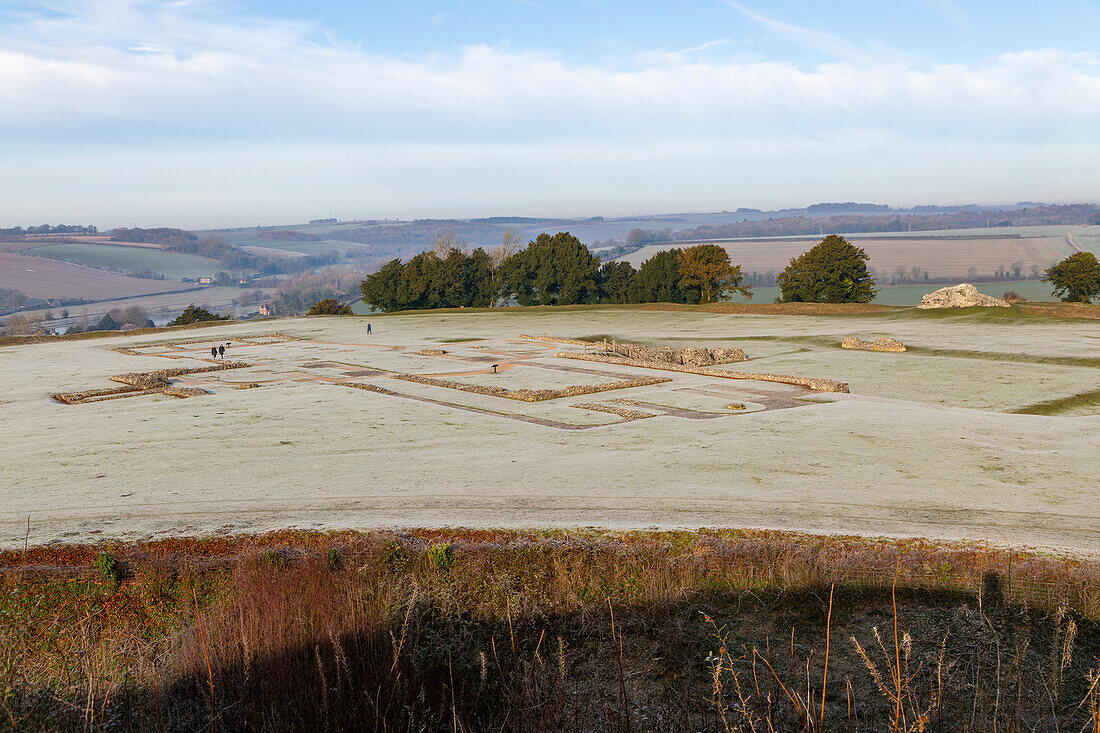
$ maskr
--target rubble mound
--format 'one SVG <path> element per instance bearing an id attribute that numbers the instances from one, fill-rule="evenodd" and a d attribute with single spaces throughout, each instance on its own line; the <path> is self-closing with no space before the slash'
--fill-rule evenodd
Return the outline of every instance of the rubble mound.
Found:
<path id="1" fill-rule="evenodd" d="M 863 341 L 854 337 L 845 337 L 842 342 L 841 347 L 847 349 L 852 349 L 885 352 L 905 352 L 906 348 L 903 343 L 895 339 L 888 337 L 879 337 L 871 341 Z"/>
<path id="2" fill-rule="evenodd" d="M 448 353 L 446 350 L 438 348 L 424 348 L 414 352 L 414 355 L 423 356 L 442 356 Z"/>
<path id="3" fill-rule="evenodd" d="M 1008 302 L 979 292 L 973 284 L 963 283 L 956 286 L 943 288 L 924 296 L 921 302 L 917 307 L 921 309 L 948 308 L 959 308 L 976 306 L 989 307 L 1011 307 Z"/>
<path id="4" fill-rule="evenodd" d="M 737 348 L 719 348 L 711 349 L 699 347 L 687 347 L 679 349 L 671 347 L 651 347 L 634 344 L 615 344 L 607 346 L 607 351 L 623 357 L 637 361 L 661 364 L 672 364 L 693 367 L 703 367 L 746 360 L 745 352 Z"/>

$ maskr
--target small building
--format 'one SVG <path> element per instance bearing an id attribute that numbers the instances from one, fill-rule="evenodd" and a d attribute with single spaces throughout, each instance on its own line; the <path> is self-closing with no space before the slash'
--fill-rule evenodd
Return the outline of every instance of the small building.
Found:
<path id="1" fill-rule="evenodd" d="M 270 315 L 270 311 L 267 305 L 260 305 L 258 309 L 258 314 L 261 316 L 266 316 Z"/>
<path id="2" fill-rule="evenodd" d="M 212 285 L 214 282 L 214 278 L 207 276 L 198 278 L 198 283 L 204 285 Z"/>

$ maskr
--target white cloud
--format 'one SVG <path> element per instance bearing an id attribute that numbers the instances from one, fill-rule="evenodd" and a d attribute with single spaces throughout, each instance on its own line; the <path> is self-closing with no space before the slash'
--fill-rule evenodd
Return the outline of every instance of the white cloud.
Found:
<path id="1" fill-rule="evenodd" d="M 876 125 L 921 136 L 938 131 L 946 135 L 1031 134 L 1043 121 L 1056 120 L 1059 134 L 1082 135 L 1100 121 L 1100 74 L 1093 57 L 1046 50 L 1007 54 L 981 65 L 916 67 L 904 62 L 865 58 L 837 39 L 824 44 L 842 50 L 848 58 L 808 69 L 789 63 L 737 58 L 699 60 L 693 53 L 727 42 L 725 38 L 691 49 L 640 55 L 629 66 L 609 67 L 568 62 L 551 52 L 479 45 L 424 59 L 391 58 L 308 39 L 316 24 L 221 16 L 216 5 L 104 2 L 69 6 L 67 18 L 38 20 L 0 33 L 0 125 L 10 134 L 36 134 L 34 128 L 68 135 L 79 124 L 131 123 L 156 133 L 196 122 L 196 135 L 215 119 L 229 136 L 240 127 L 269 134 L 310 135 L 310 130 L 372 136 L 398 136 L 426 129 L 438 134 L 444 122 L 460 135 L 523 124 L 529 134 L 604 134 L 596 123 L 617 124 L 627 133 L 662 134 L 684 129 L 772 131 L 806 130 L 817 125 Z M 78 115 L 68 126 L 58 124 L 57 113 L 67 110 Z"/>
<path id="2" fill-rule="evenodd" d="M 721 182 L 733 171 L 751 171 L 762 185 L 804 187 L 804 171 L 870 158 L 868 139 L 882 170 L 859 163 L 870 181 L 896 180 L 912 169 L 911 187 L 951 180 L 1028 186 L 1033 174 L 1002 162 L 982 165 L 985 156 L 1014 156 L 1013 150 L 1081 150 L 1080 156 L 1057 153 L 1065 181 L 1082 181 L 1088 160 L 1095 171 L 1095 130 L 1100 128 L 1100 68 L 1096 54 L 1071 54 L 1055 49 L 1026 50 L 967 65 L 921 65 L 875 56 L 844 41 L 739 10 L 774 29 L 836 52 L 840 60 L 812 66 L 742 56 L 723 39 L 690 49 L 652 52 L 612 66 L 575 62 L 546 50 L 480 45 L 421 58 L 385 56 L 333 41 L 315 21 L 290 22 L 229 14 L 221 4 L 114 0 L 71 0 L 55 15 L 32 18 L 0 29 L 0 156 L 79 181 L 92 170 L 76 163 L 87 151 L 108 150 L 142 183 L 135 201 L 173 187 L 148 178 L 170 168 L 177 149 L 221 171 L 212 150 L 245 166 L 222 177 L 242 181 L 236 195 L 248 200 L 246 181 L 262 192 L 274 181 L 293 188 L 295 178 L 316 177 L 314 191 L 339 198 L 342 190 L 389 201 L 393 195 L 361 181 L 384 170 L 393 182 L 411 178 L 391 157 L 397 155 L 432 183 L 437 208 L 446 210 L 447 186 L 469 189 L 468 180 L 485 179 L 484 193 L 500 193 L 502 205 L 520 195 L 546 202 L 577 194 L 575 185 L 553 190 L 516 179 L 501 191 L 490 184 L 495 173 L 523 160 L 527 179 L 563 180 L 562 160 L 640 203 L 632 208 L 615 193 L 590 191 L 582 198 L 637 212 L 650 193 L 701 192 L 693 181 Z M 0 177 L 0 211 L 30 205 L 21 180 L 13 174 Z M 297 155 L 337 139 L 360 168 L 360 179 L 335 154 Z M 250 164 L 233 150 L 248 150 L 294 162 L 282 176 L 276 163 Z M 647 167 L 683 184 L 673 190 L 646 175 Z M 776 169 L 761 175 L 764 163 L 744 160 L 764 150 Z M 935 175 L 922 163 L 930 156 L 945 167 Z M 469 202 L 473 193 L 464 189 L 453 199 Z M 71 196 L 93 195 L 79 183 Z M 670 151 L 684 152 L 678 163 L 669 159 Z M 195 170 L 191 186 L 205 179 Z M 611 171 L 631 171 L 620 180 Z M 397 184 L 390 190 L 416 193 Z"/>

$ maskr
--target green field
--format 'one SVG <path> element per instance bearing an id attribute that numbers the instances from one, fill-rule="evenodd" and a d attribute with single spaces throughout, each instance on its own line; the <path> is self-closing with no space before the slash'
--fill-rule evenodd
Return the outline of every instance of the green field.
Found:
<path id="1" fill-rule="evenodd" d="M 162 274 L 168 279 L 179 280 L 184 277 L 195 278 L 213 274 L 226 268 L 216 260 L 200 256 L 144 247 L 97 244 L 56 244 L 33 249 L 34 256 L 49 256 L 80 265 L 124 272 L 146 269 Z"/>
<path id="2" fill-rule="evenodd" d="M 1006 291 L 1014 291 L 1025 300 L 1040 302 L 1057 302 L 1058 299 L 1052 296 L 1049 284 L 1036 280 L 1027 281 L 1004 281 L 975 284 L 980 292 L 1000 298 Z M 923 295 L 947 286 L 934 284 L 922 285 L 888 286 L 881 289 L 874 301 L 878 304 L 889 305 L 918 305 Z M 774 301 L 779 294 L 778 287 L 759 287 L 753 289 L 753 298 L 750 300 L 740 296 L 732 297 L 732 302 L 768 303 Z"/>

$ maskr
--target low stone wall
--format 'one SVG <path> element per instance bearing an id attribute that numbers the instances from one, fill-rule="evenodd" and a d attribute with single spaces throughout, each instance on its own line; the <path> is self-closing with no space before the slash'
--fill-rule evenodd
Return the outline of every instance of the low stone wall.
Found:
<path id="1" fill-rule="evenodd" d="M 544 335 L 540 336 L 533 336 L 525 334 L 519 334 L 516 339 L 534 341 L 548 343 L 556 343 L 585 346 L 591 347 L 597 345 L 597 342 L 588 341 Z"/>
<path id="2" fill-rule="evenodd" d="M 614 356 L 573 352 L 558 352 L 556 357 L 644 368 L 690 373 L 722 378 L 774 382 L 801 386 L 815 391 L 845 393 L 849 392 L 847 383 L 833 380 L 761 373 L 745 373 L 705 367 L 694 367 L 654 362 L 641 362 Z"/>
<path id="3" fill-rule="evenodd" d="M 598 403 L 577 403 L 569 406 L 570 407 L 604 413 L 613 414 L 628 420 L 633 420 L 649 418 L 658 416 L 656 414 L 627 409 L 627 408 Z"/>
<path id="4" fill-rule="evenodd" d="M 110 380 L 141 389 L 146 389 L 167 385 L 170 378 L 187 375 L 234 369 L 245 368 L 252 365 L 242 362 L 221 362 L 205 367 L 181 368 L 149 371 L 149 372 L 129 373 L 111 376 Z"/>
<path id="5" fill-rule="evenodd" d="M 111 376 L 110 380 L 126 385 L 122 387 L 54 394 L 53 398 L 57 401 L 69 405 L 150 394 L 166 394 L 181 398 L 206 394 L 205 390 L 190 387 L 172 386 L 168 378 L 172 377 L 248 367 L 252 365 L 242 362 L 222 362 L 206 367 L 180 368 L 138 373 L 129 373 Z"/>
<path id="6" fill-rule="evenodd" d="M 393 374 L 391 378 L 406 381 L 453 389 L 467 392 L 528 402 L 532 402 L 579 396 L 601 392 L 657 384 L 672 381 L 666 378 L 641 377 L 620 381 L 599 384 L 581 385 L 558 389 L 546 389 L 538 390 L 524 389 L 512 390 L 500 387 L 466 384 L 427 376 L 407 374 Z"/>
<path id="7" fill-rule="evenodd" d="M 193 387 L 169 386 L 162 390 L 163 394 L 180 398 L 185 398 L 189 397 L 206 395 L 210 393 L 201 388 Z"/>
<path id="8" fill-rule="evenodd" d="M 397 393 L 382 387 L 367 383 L 347 382 L 336 382 L 335 384 L 338 386 L 353 388 L 385 395 L 394 396 L 399 396 Z"/>
<path id="9" fill-rule="evenodd" d="M 841 344 L 841 348 L 882 352 L 905 352 L 906 348 L 903 343 L 895 339 L 888 337 L 879 337 L 870 342 L 861 340 L 854 337 L 845 337 Z"/>
<path id="10" fill-rule="evenodd" d="M 448 354 L 447 350 L 435 348 L 425 348 L 414 352 L 414 355 L 423 356 L 442 356 Z"/>

